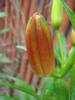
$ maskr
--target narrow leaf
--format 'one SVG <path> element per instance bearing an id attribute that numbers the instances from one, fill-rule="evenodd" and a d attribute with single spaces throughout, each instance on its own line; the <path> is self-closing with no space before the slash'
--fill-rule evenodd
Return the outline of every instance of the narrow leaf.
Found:
<path id="1" fill-rule="evenodd" d="M 27 50 L 25 46 L 17 45 L 16 48 L 19 49 L 24 50 L 26 53 Z"/>
<path id="2" fill-rule="evenodd" d="M 67 44 L 67 40 L 63 33 L 62 32 L 61 37 L 63 43 L 64 53 L 64 59 L 66 62 L 67 56 L 68 58 L 68 53 Z"/>
<path id="3" fill-rule="evenodd" d="M 26 93 L 21 92 L 19 95 L 16 95 L 17 100 L 31 100 L 32 96 Z"/>
<path id="4" fill-rule="evenodd" d="M 4 82 L 4 80 L 2 81 L 1 79 L 0 83 L 0 86 L 8 88 L 10 88 L 18 90 L 22 92 L 24 92 L 28 94 L 33 96 L 34 97 L 38 100 L 40 100 L 40 98 L 33 89 L 32 87 L 27 84 L 23 81 L 19 79 L 9 76 L 10 75 L 0 73 L 0 78 L 2 79 L 11 80 L 15 81 L 17 83 L 7 82 L 9 81 Z"/>
<path id="5" fill-rule="evenodd" d="M 66 83 L 65 81 L 61 79 L 57 79 L 54 84 L 54 88 L 55 94 L 57 98 L 57 100 L 69 100 L 69 95 Z"/>
<path id="6" fill-rule="evenodd" d="M 67 43 L 67 42 L 66 38 L 63 33 L 61 33 L 61 38 L 63 46 L 64 54 L 64 60 L 65 62 L 68 56 Z M 59 58 L 57 60 L 59 64 L 61 64 L 60 60 L 61 61 L 60 51 L 59 42 L 57 40 L 57 50 L 55 51 L 57 54 L 56 58 Z"/>
<path id="7" fill-rule="evenodd" d="M 0 35 L 7 34 L 5 33 L 9 32 L 9 28 L 5 28 L 0 30 Z"/>
<path id="8" fill-rule="evenodd" d="M 5 65 L 5 63 L 10 64 L 11 62 L 11 60 L 6 57 L 5 57 L 1 55 L 0 58 L 0 63 L 4 63 Z"/>
<path id="9" fill-rule="evenodd" d="M 44 96 L 42 100 L 59 100 L 54 96 L 49 96 L 51 97 L 47 96 Z"/>
<path id="10" fill-rule="evenodd" d="M 56 59 L 60 64 L 62 63 L 60 54 L 59 53 L 57 49 L 58 48 L 54 48 L 54 51 Z"/>
<path id="11" fill-rule="evenodd" d="M 54 93 L 53 83 L 54 79 L 55 78 L 50 78 L 46 77 L 45 79 L 44 77 L 43 83 L 40 90 L 41 99 L 43 100 L 43 99 L 49 96 L 50 98 L 50 95 Z M 47 99 L 48 99 L 49 98 L 47 98 Z"/>
<path id="12" fill-rule="evenodd" d="M 71 75 L 70 86 L 70 100 L 72 98 L 72 94 L 74 94 L 73 91 L 73 90 L 75 87 L 75 64 L 74 64 L 71 71 Z M 75 91 L 75 90 L 74 89 L 74 91 Z"/>
<path id="13" fill-rule="evenodd" d="M 62 0 L 63 3 L 67 13 L 68 13 L 68 15 L 72 25 L 72 27 L 75 31 L 75 13 L 73 13 L 73 12 L 68 6 L 65 2 L 66 1 Z"/>
<path id="14" fill-rule="evenodd" d="M 2 18 L 9 15 L 8 14 L 7 12 L 6 12 L 0 12 L 0 18 Z"/>
<path id="15" fill-rule="evenodd" d="M 0 100 L 19 100 L 15 98 L 14 97 L 6 96 L 5 96 L 0 96 Z"/>
<path id="16" fill-rule="evenodd" d="M 75 86 L 73 89 L 72 95 L 72 99 L 70 100 L 75 100 Z"/>

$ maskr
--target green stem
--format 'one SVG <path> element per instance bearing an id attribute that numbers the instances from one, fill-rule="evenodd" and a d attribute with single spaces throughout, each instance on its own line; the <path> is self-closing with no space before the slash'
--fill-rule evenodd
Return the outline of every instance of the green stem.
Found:
<path id="1" fill-rule="evenodd" d="M 54 77 L 60 77 L 58 78 L 62 77 L 61 78 L 65 76 L 66 73 L 67 75 L 67 73 L 72 67 L 72 66 L 75 62 L 75 47 L 74 45 L 71 49 L 70 53 L 65 65 L 60 69 L 60 71 L 54 74 Z"/>
<path id="2" fill-rule="evenodd" d="M 62 60 L 62 67 L 64 63 L 64 52 L 63 45 L 60 33 L 57 29 L 56 33 L 57 31 L 57 36 L 60 48 L 60 52 Z"/>

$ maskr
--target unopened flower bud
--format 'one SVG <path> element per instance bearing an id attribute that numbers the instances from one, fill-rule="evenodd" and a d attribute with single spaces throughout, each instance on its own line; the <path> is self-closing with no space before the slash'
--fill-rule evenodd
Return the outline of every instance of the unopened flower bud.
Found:
<path id="1" fill-rule="evenodd" d="M 71 37 L 71 41 L 72 45 L 75 45 L 75 32 L 72 28 Z"/>
<path id="2" fill-rule="evenodd" d="M 43 16 L 38 13 L 34 13 L 32 17 L 30 17 L 30 18 L 27 25 L 26 32 L 26 45 L 28 54 L 29 60 L 30 61 L 33 72 L 35 72 L 37 75 L 42 76 L 48 76 L 52 75 L 54 71 L 55 61 L 53 49 L 53 45 L 52 40 L 51 33 L 50 31 L 47 23 Z"/>

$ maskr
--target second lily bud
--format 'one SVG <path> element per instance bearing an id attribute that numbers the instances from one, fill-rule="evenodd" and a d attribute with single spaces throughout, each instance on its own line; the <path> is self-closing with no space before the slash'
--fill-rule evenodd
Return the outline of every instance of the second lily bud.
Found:
<path id="1" fill-rule="evenodd" d="M 62 0 L 53 0 L 52 6 L 51 19 L 52 24 L 55 29 L 59 29 L 62 23 L 63 17 L 63 12 L 64 8 L 63 7 Z"/>
<path id="2" fill-rule="evenodd" d="M 72 45 L 75 45 L 75 32 L 72 28 L 71 37 L 71 41 Z"/>

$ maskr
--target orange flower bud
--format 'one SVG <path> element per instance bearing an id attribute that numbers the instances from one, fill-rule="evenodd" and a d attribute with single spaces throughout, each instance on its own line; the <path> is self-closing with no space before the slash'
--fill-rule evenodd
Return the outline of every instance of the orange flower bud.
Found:
<path id="1" fill-rule="evenodd" d="M 72 28 L 71 37 L 71 41 L 72 45 L 75 45 L 75 32 Z"/>
<path id="2" fill-rule="evenodd" d="M 48 25 L 43 16 L 37 13 L 34 13 L 32 17 L 30 17 L 30 18 L 27 25 L 26 32 L 26 45 L 29 58 L 33 72 L 35 72 L 37 75 L 42 76 L 47 76 L 52 75 L 54 71 L 55 61 L 53 49 L 52 39 L 51 37 L 51 33 L 48 27 Z"/>

